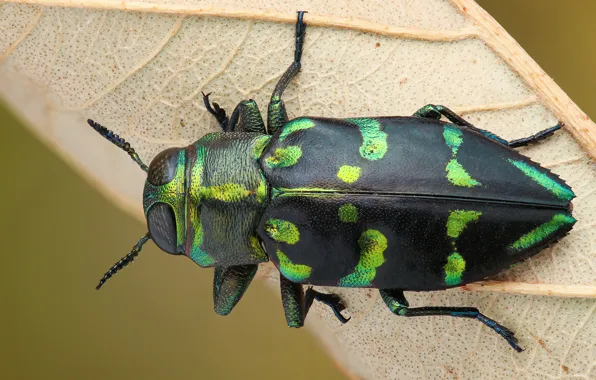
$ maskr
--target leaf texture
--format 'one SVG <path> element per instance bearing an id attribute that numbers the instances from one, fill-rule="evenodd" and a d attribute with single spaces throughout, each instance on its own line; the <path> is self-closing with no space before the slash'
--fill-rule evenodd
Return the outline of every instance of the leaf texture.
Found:
<path id="1" fill-rule="evenodd" d="M 596 169 L 592 157 L 596 157 L 595 128 L 591 122 L 490 17 L 469 0 L 440 0 L 373 2 L 252 1 L 248 10 L 237 0 L 218 1 L 97 1 L 83 2 L 39 1 L 0 4 L 0 92 L 25 118 L 38 135 L 125 209 L 142 218 L 141 197 L 144 174 L 121 151 L 102 141 L 85 124 L 85 118 L 97 119 L 130 142 L 146 163 L 165 147 L 186 145 L 218 127 L 202 105 L 201 91 L 213 92 L 212 98 L 229 111 L 242 99 L 254 98 L 264 111 L 274 85 L 292 57 L 295 9 L 306 9 L 308 28 L 302 71 L 285 93 L 290 118 L 302 115 L 341 117 L 409 115 L 427 103 L 445 105 L 459 112 L 472 123 L 510 140 L 527 136 L 563 120 L 569 128 L 522 152 L 564 178 L 575 190 L 574 216 L 579 220 L 569 237 L 498 277 L 503 281 L 596 287 Z M 517 355 L 498 336 L 476 321 L 430 317 L 399 320 L 388 311 L 375 290 L 332 290 L 346 299 L 352 320 L 342 327 L 327 310 L 316 305 L 309 323 L 338 362 L 355 377 L 372 378 L 580 378 L 596 378 L 596 300 L 592 298 L 567 298 L 472 292 L 461 290 L 408 294 L 412 306 L 473 306 L 515 331 L 526 351 Z M 267 266 L 261 274 L 275 286 L 276 271 Z M 85 9 L 71 8 L 85 3 Z"/>

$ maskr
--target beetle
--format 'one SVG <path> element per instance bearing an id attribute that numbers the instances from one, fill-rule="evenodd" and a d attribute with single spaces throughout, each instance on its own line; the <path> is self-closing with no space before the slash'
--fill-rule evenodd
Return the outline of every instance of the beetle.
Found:
<path id="1" fill-rule="evenodd" d="M 260 263 L 272 261 L 279 270 L 282 302 L 288 326 L 301 327 L 314 300 L 327 304 L 342 323 L 349 321 L 341 314 L 345 307 L 337 295 L 318 292 L 312 286 L 376 288 L 391 312 L 398 316 L 448 316 L 477 319 L 500 335 L 518 352 L 523 351 L 512 331 L 470 307 L 410 307 L 403 291 L 444 290 L 487 278 L 535 254 L 565 236 L 574 226 L 571 201 L 575 196 L 571 188 L 556 175 L 513 149 L 547 138 L 562 127 L 561 123 L 529 137 L 508 141 L 474 126 L 444 106 L 427 104 L 410 117 L 371 117 L 340 119 L 305 117 L 288 120 L 282 94 L 299 71 L 306 28 L 302 10 L 297 16 L 294 61 L 282 75 L 270 98 L 266 126 L 254 100 L 240 101 L 229 118 L 224 110 L 203 93 L 204 106 L 216 119 L 224 132 L 210 133 L 185 148 L 166 148 L 147 167 L 127 141 L 92 120 L 87 121 L 97 132 L 127 152 L 147 174 L 142 201 L 149 230 L 125 257 L 106 272 L 96 289 L 136 257 L 149 238 L 168 254 L 186 256 L 202 267 L 214 267 L 213 295 L 215 312 L 223 316 L 231 312 L 250 284 Z"/>

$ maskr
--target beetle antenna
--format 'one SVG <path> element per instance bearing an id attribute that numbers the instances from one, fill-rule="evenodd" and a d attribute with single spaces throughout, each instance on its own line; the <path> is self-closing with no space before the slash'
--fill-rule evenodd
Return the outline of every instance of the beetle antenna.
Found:
<path id="1" fill-rule="evenodd" d="M 101 135 L 108 140 L 129 154 L 132 159 L 146 172 L 148 171 L 148 167 L 142 161 L 138 155 L 128 142 L 127 142 L 117 134 L 96 122 L 90 119 L 86 120 L 90 126 Z"/>
<path id="2" fill-rule="evenodd" d="M 142 237 L 128 254 L 122 258 L 109 269 L 104 275 L 97 286 L 96 285 L 96 290 L 99 290 L 103 285 L 109 279 L 120 270 L 126 266 L 134 260 L 141 250 L 143 245 L 151 238 L 149 233 L 148 233 Z"/>

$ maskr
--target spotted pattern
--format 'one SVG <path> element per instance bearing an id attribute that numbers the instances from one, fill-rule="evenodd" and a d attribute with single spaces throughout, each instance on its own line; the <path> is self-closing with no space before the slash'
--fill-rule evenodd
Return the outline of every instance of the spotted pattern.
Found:
<path id="1" fill-rule="evenodd" d="M 296 164 L 302 155 L 302 149 L 298 146 L 289 146 L 285 148 L 277 148 L 273 154 L 265 160 L 267 165 L 271 168 L 283 168 L 292 166 Z"/>
<path id="2" fill-rule="evenodd" d="M 558 198 L 562 200 L 569 201 L 576 196 L 570 188 L 556 181 L 545 173 L 541 172 L 534 167 L 522 161 L 509 159 L 508 161 L 530 178 L 537 183 L 549 191 Z"/>
<path id="3" fill-rule="evenodd" d="M 553 216 L 551 220 L 539 226 L 533 230 L 522 236 L 509 247 L 513 249 L 519 251 L 529 248 L 541 242 L 566 225 L 574 224 L 577 221 L 570 215 L 562 213 Z"/>
<path id="4" fill-rule="evenodd" d="M 312 268 L 306 265 L 298 264 L 294 264 L 279 248 L 276 252 L 279 261 L 280 271 L 284 277 L 291 281 L 296 282 L 301 282 L 309 278 L 312 272 Z"/>
<path id="5" fill-rule="evenodd" d="M 470 187 L 481 186 L 480 182 L 472 178 L 462 165 L 457 161 L 457 153 L 460 146 L 463 142 L 463 133 L 456 127 L 452 125 L 445 125 L 444 128 L 443 136 L 447 145 L 451 148 L 452 153 L 452 157 L 446 166 L 447 180 L 455 186 Z"/>
<path id="6" fill-rule="evenodd" d="M 446 226 L 447 230 L 447 234 L 451 239 L 451 243 L 454 251 L 448 256 L 446 265 L 444 266 L 445 274 L 445 284 L 449 286 L 454 286 L 460 284 L 462 281 L 462 276 L 466 266 L 466 262 L 459 252 L 457 252 L 456 240 L 461 234 L 469 223 L 477 221 L 482 214 L 481 212 L 469 210 L 453 210 L 449 215 Z"/>
<path id="7" fill-rule="evenodd" d="M 311 128 L 315 126 L 315 124 L 312 120 L 305 118 L 299 118 L 293 120 L 289 122 L 284 126 L 282 131 L 279 136 L 279 142 L 281 142 L 287 137 L 291 134 L 297 131 Z"/>
<path id="8" fill-rule="evenodd" d="M 264 228 L 269 237 L 278 242 L 281 242 L 289 244 L 296 244 L 300 238 L 300 234 L 298 228 L 292 223 L 284 220 L 278 219 L 269 219 L 265 224 Z"/>
<path id="9" fill-rule="evenodd" d="M 360 249 L 360 259 L 353 273 L 341 278 L 338 285 L 344 287 L 358 287 L 371 286 L 376 274 L 376 269 L 385 262 L 384 252 L 387 248 L 387 238 L 378 230 L 369 229 L 363 232 L 358 240 L 358 245 Z"/>
<path id="10" fill-rule="evenodd" d="M 346 120 L 358 126 L 362 135 L 363 142 L 359 150 L 361 156 L 366 159 L 374 161 L 382 159 L 387 152 L 387 133 L 382 131 L 383 127 L 377 120 L 368 118 L 352 118 Z"/>
<path id="11" fill-rule="evenodd" d="M 341 206 L 340 205 L 338 212 L 339 218 L 341 222 L 348 223 L 355 223 L 357 222 L 359 217 L 358 214 L 358 209 L 352 204 L 345 204 Z"/>
<path id="12" fill-rule="evenodd" d="M 362 168 L 354 166 L 344 165 L 339 168 L 337 175 L 338 178 L 344 182 L 350 184 L 356 182 L 359 178 L 361 174 L 361 169 Z"/>

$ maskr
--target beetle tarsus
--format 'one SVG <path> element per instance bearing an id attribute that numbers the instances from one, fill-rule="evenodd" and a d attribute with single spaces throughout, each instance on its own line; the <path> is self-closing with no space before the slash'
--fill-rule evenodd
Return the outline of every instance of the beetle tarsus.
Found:
<path id="1" fill-rule="evenodd" d="M 329 294 L 321 293 L 315 290 L 311 287 L 309 287 L 306 292 L 305 296 L 307 305 L 311 304 L 312 300 L 316 300 L 330 307 L 338 320 L 343 324 L 347 323 L 351 318 L 347 318 L 342 315 L 341 311 L 345 310 L 345 306 L 342 302 L 340 297 L 334 294 Z"/>
<path id="2" fill-rule="evenodd" d="M 218 103 L 214 102 L 212 107 L 209 99 L 210 93 L 205 94 L 204 92 L 201 92 L 203 97 L 203 101 L 206 108 L 208 112 L 214 116 L 224 132 L 228 132 L 228 124 L 229 120 L 224 109 L 221 108 Z"/>
<path id="3" fill-rule="evenodd" d="M 518 352 L 524 351 L 524 349 L 517 344 L 518 342 L 517 338 L 515 337 L 515 333 L 507 328 L 499 324 L 495 321 L 491 319 L 480 313 L 478 313 L 477 318 L 481 322 L 492 329 L 505 339 L 509 343 L 512 348 Z"/>

